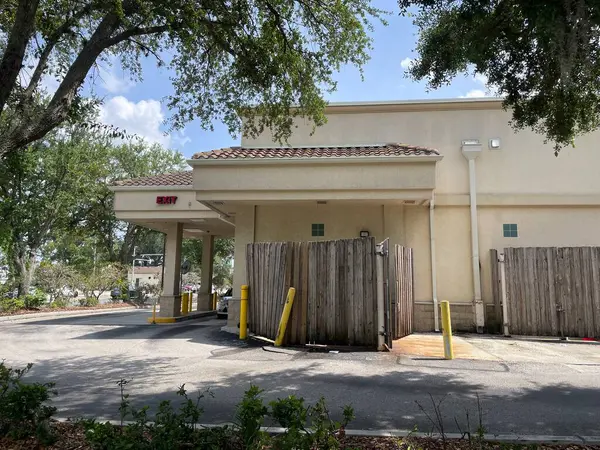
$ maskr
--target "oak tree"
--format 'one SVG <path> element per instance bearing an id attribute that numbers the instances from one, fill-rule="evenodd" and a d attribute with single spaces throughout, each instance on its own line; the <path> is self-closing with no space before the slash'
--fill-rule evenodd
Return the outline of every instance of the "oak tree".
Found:
<path id="1" fill-rule="evenodd" d="M 575 137 L 597 129 L 600 124 L 600 2 L 591 0 L 399 0 L 400 6 L 405 14 L 414 12 L 409 7 L 417 8 L 415 22 L 419 30 L 418 57 L 408 72 L 417 80 L 426 79 L 430 87 L 435 89 L 450 82 L 457 74 L 474 71 L 487 77 L 488 82 L 504 99 L 504 107 L 512 111 L 513 125 L 518 129 L 530 127 L 542 134 L 554 145 L 556 154 L 563 146 L 572 145 Z"/>
<path id="2" fill-rule="evenodd" d="M 24 148 L 64 122 L 70 120 L 77 122 L 88 103 L 82 93 L 84 82 L 95 78 L 97 65 L 117 59 L 123 68 L 135 79 L 141 78 L 144 57 L 155 58 L 159 66 L 168 65 L 172 72 L 173 93 L 167 98 L 168 107 L 172 109 L 171 126 L 177 128 L 196 118 L 209 129 L 214 118 L 223 120 L 233 134 L 242 131 L 239 113 L 250 116 L 242 130 L 255 135 L 266 127 L 273 129 L 276 139 L 285 139 L 291 133 L 293 116 L 304 114 L 317 125 L 324 122 L 323 92 L 336 88 L 332 74 L 344 64 L 360 66 L 367 60 L 371 41 L 367 33 L 372 19 L 380 17 L 381 12 L 370 5 L 369 0 L 179 0 L 3 0 L 0 9 L 0 157 Z M 54 93 L 44 92 L 43 77 L 54 77 L 59 85 Z"/>

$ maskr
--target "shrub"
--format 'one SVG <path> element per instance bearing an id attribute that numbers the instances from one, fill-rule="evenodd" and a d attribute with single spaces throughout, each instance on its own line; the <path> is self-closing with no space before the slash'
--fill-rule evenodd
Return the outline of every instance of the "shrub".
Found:
<path id="1" fill-rule="evenodd" d="M 33 294 L 28 294 L 22 297 L 26 309 L 35 309 L 39 308 L 46 303 L 46 294 L 42 291 L 37 288 Z"/>
<path id="2" fill-rule="evenodd" d="M 70 299 L 62 297 L 58 297 L 52 302 L 51 307 L 54 308 L 65 308 L 71 306 L 71 304 Z"/>
<path id="3" fill-rule="evenodd" d="M 354 419 L 354 410 L 349 406 L 345 406 L 343 412 L 343 422 L 332 421 L 323 396 L 314 406 L 304 406 L 304 398 L 298 398 L 292 395 L 285 399 L 279 399 L 270 403 L 271 409 L 271 416 L 287 431 L 272 438 L 274 448 L 283 450 L 304 449 L 319 449 L 332 450 L 340 448 L 338 438 L 350 421 Z"/>
<path id="4" fill-rule="evenodd" d="M 98 298 L 94 297 L 87 297 L 83 298 L 79 298 L 79 305 L 83 307 L 94 307 L 99 305 L 100 303 Z"/>
<path id="5" fill-rule="evenodd" d="M 0 361 L 0 436 L 8 436 L 15 439 L 22 439 L 34 436 L 44 445 L 50 444 L 54 440 L 49 427 L 49 420 L 57 409 L 47 404 L 51 396 L 57 394 L 52 390 L 54 383 L 24 383 L 21 378 L 31 369 L 32 364 L 28 364 L 24 369 L 14 369 L 7 367 Z"/>
<path id="6" fill-rule="evenodd" d="M 108 422 L 104 423 L 99 423 L 95 421 L 83 421 L 87 441 L 97 450 L 143 449 L 164 450 L 185 447 L 208 449 L 212 448 L 217 449 L 227 448 L 227 434 L 223 430 L 211 431 L 197 428 L 197 424 L 203 412 L 200 402 L 204 397 L 204 393 L 199 393 L 194 400 L 188 396 L 183 384 L 176 393 L 184 399 L 183 404 L 176 410 L 169 401 L 161 401 L 153 423 L 149 423 L 147 413 L 149 407 L 144 407 L 138 410 L 132 407 L 129 399 L 129 395 L 125 393 L 125 387 L 131 380 L 121 379 L 118 383 L 121 391 L 121 404 L 119 408 L 121 420 L 121 427 L 116 427 Z M 133 419 L 133 423 L 123 426 L 124 421 L 129 418 Z"/>
<path id="7" fill-rule="evenodd" d="M 123 379 L 117 383 L 121 390 L 121 405 L 119 409 L 121 420 L 121 426 L 115 426 L 107 422 L 83 421 L 87 440 L 95 450 L 156 450 L 180 448 L 191 448 L 220 450 L 225 449 L 241 449 L 256 450 L 264 448 L 271 448 L 280 450 L 339 449 L 338 437 L 343 434 L 343 429 L 354 417 L 352 408 L 344 407 L 343 422 L 332 422 L 323 397 L 314 405 L 305 406 L 303 398 L 290 397 L 274 401 L 267 407 L 261 397 L 262 390 L 255 386 L 251 386 L 236 409 L 236 425 L 203 429 L 197 426 L 203 412 L 200 402 L 204 397 L 204 393 L 199 393 L 195 399 L 189 397 L 183 384 L 176 393 L 183 399 L 182 405 L 177 409 L 168 401 L 161 402 L 152 424 L 148 419 L 148 406 L 137 410 L 131 406 L 129 395 L 125 393 L 125 387 L 131 381 Z M 272 418 L 287 430 L 280 435 L 272 436 L 261 430 L 266 418 Z M 125 419 L 134 419 L 127 425 L 123 426 Z"/>
<path id="8" fill-rule="evenodd" d="M 0 300 L 0 309 L 4 312 L 13 312 L 25 308 L 25 304 L 22 298 L 14 298 L 2 297 Z"/>

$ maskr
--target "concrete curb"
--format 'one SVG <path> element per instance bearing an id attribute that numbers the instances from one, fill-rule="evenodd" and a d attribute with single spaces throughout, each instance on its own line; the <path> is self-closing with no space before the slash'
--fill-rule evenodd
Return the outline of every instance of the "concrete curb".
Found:
<path id="1" fill-rule="evenodd" d="M 508 434 L 491 434 L 489 433 L 484 435 L 484 440 L 492 442 L 522 444 L 544 443 L 549 444 L 561 444 L 596 445 L 600 444 L 600 436 L 589 436 L 577 435 L 567 436 L 545 435 L 521 435 L 506 433 Z M 344 433 L 348 436 L 367 437 L 392 437 L 403 438 L 408 437 L 431 438 L 438 439 L 442 437 L 437 434 L 417 432 L 410 430 L 393 429 L 387 430 L 353 429 L 346 429 Z M 197 426 L 207 428 L 211 428 L 236 425 L 231 422 L 222 422 L 224 423 L 208 424 L 199 423 Z M 285 432 L 285 428 L 279 427 L 261 427 L 261 431 L 276 434 L 280 434 Z M 459 433 L 446 433 L 446 439 L 458 440 L 465 439 L 463 435 Z M 114 425 L 120 425 L 121 421 L 99 417 L 95 419 L 99 422 L 108 422 Z M 72 421 L 72 419 L 59 417 L 54 419 L 60 422 L 65 422 Z M 124 421 L 125 426 L 136 422 L 130 421 Z M 154 422 L 148 422 L 150 425 Z"/>
<path id="2" fill-rule="evenodd" d="M 186 315 L 171 317 L 154 317 L 154 325 L 165 324 L 171 324 L 208 317 L 214 316 L 218 315 L 216 311 L 202 311 L 200 312 L 191 312 Z M 147 320 L 148 324 L 153 324 L 153 320 L 150 316 Z"/>
<path id="3" fill-rule="evenodd" d="M 76 311 L 72 310 L 68 311 L 63 311 L 49 312 L 25 314 L 4 316 L 0 316 L 0 322 L 19 321 L 31 319 L 65 317 L 71 317 L 95 315 L 120 313 L 118 312 L 136 311 L 142 309 L 149 309 L 132 306 L 130 307 L 113 308 L 90 310 Z"/>

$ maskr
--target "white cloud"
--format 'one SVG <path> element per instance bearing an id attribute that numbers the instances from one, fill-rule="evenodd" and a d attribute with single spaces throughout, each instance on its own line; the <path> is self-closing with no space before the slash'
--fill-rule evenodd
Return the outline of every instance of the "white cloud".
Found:
<path id="1" fill-rule="evenodd" d="M 476 73 L 473 78 L 475 81 L 485 86 L 488 84 L 488 78 L 486 75 L 478 73 Z"/>
<path id="2" fill-rule="evenodd" d="M 109 92 L 115 94 L 124 93 L 130 90 L 134 85 L 134 83 L 122 73 L 120 75 L 116 74 L 113 66 L 108 68 L 100 68 L 99 73 L 99 78 L 103 87 Z"/>
<path id="3" fill-rule="evenodd" d="M 469 91 L 466 95 L 460 97 L 463 98 L 478 98 L 487 97 L 491 96 L 490 93 L 480 89 L 474 89 Z"/>
<path id="4" fill-rule="evenodd" d="M 400 62 L 400 66 L 404 69 L 409 69 L 414 62 L 414 59 L 410 58 L 411 57 L 406 57 Z"/>
<path id="5" fill-rule="evenodd" d="M 190 137 L 186 135 L 185 129 L 181 129 L 183 130 L 178 130 L 174 132 L 171 136 L 171 139 L 172 147 L 177 148 L 181 148 L 186 144 L 192 141 Z"/>
<path id="6" fill-rule="evenodd" d="M 130 135 L 137 135 L 151 143 L 159 143 L 167 148 L 171 143 L 171 136 L 164 133 L 159 129 L 164 120 L 164 115 L 161 109 L 161 105 L 159 101 L 152 99 L 133 102 L 122 96 L 116 96 L 107 101 L 100 109 L 100 121 L 106 124 L 114 126 L 126 131 Z"/>

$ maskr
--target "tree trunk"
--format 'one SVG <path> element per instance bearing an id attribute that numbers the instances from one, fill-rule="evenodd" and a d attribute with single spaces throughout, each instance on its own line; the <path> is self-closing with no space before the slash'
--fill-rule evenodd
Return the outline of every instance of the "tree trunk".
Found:
<path id="1" fill-rule="evenodd" d="M 37 267 L 35 260 L 35 252 L 32 251 L 25 254 L 17 254 L 14 258 L 14 267 L 16 271 L 15 278 L 18 284 L 17 287 L 19 296 L 27 295 L 31 286 L 34 274 Z"/>

